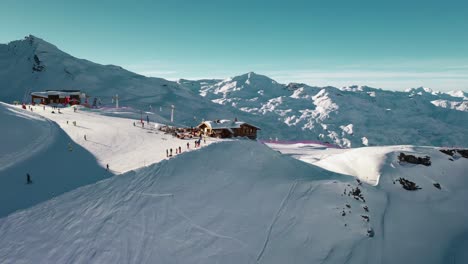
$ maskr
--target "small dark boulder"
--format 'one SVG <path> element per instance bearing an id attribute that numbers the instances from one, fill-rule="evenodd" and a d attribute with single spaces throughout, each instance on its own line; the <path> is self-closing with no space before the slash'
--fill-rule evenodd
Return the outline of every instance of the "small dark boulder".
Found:
<path id="1" fill-rule="evenodd" d="M 435 183 L 433 184 L 435 188 L 436 186 L 437 189 L 441 190 L 441 185 L 438 183 Z"/>
<path id="2" fill-rule="evenodd" d="M 349 193 L 350 194 L 357 200 L 363 200 L 361 201 L 365 202 L 365 200 L 363 196 L 360 188 L 358 187 L 354 188 L 353 187 Z"/>

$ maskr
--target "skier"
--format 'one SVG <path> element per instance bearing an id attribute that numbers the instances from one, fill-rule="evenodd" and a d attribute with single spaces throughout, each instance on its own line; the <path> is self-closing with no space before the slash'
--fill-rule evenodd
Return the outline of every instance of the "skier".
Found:
<path id="1" fill-rule="evenodd" d="M 109 171 L 109 164 L 106 164 L 106 171 Z"/>
<path id="2" fill-rule="evenodd" d="M 43 109 L 45 112 L 45 106 L 44 104 Z"/>
<path id="3" fill-rule="evenodd" d="M 136 126 L 135 122 L 133 122 L 133 126 Z"/>
<path id="4" fill-rule="evenodd" d="M 166 157 L 169 157 L 169 152 L 167 148 L 166 151 Z"/>
<path id="5" fill-rule="evenodd" d="M 181 147 L 179 145 L 179 155 L 181 152 Z"/>
<path id="6" fill-rule="evenodd" d="M 32 182 L 31 177 L 29 173 L 27 173 L 27 184 L 31 184 Z"/>
<path id="7" fill-rule="evenodd" d="M 189 142 L 187 142 L 187 149 L 189 149 Z"/>
<path id="8" fill-rule="evenodd" d="M 170 150 L 170 155 L 172 158 L 172 147 Z"/>
<path id="9" fill-rule="evenodd" d="M 149 118 L 148 114 L 146 118 L 147 120 L 147 124 L 149 124 Z"/>
<path id="10" fill-rule="evenodd" d="M 69 124 L 68 120 L 67 119 L 66 123 Z"/>
<path id="11" fill-rule="evenodd" d="M 84 135 L 84 140 L 87 141 L 86 135 Z"/>

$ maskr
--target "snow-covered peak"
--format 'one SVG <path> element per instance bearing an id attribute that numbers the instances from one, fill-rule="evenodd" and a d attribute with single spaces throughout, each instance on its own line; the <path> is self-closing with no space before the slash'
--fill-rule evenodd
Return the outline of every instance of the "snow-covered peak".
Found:
<path id="1" fill-rule="evenodd" d="M 349 91 L 354 92 L 359 91 L 363 91 L 364 86 L 358 85 L 353 85 L 349 86 L 345 86 L 341 88 L 340 89 L 340 90 L 345 91 Z"/>
<path id="2" fill-rule="evenodd" d="M 413 95 L 415 94 L 420 95 L 425 94 L 423 93 L 434 95 L 438 95 L 442 93 L 439 91 L 434 91 L 433 89 L 426 87 L 417 87 L 419 88 L 414 88 L 406 89 L 405 92 L 411 93 Z"/>
<path id="3" fill-rule="evenodd" d="M 8 43 L 9 49 L 16 53 L 20 53 L 28 51 L 38 54 L 51 53 L 62 54 L 66 54 L 54 45 L 38 37 L 31 35 L 27 35 L 24 39 L 20 40 L 12 41 Z"/>
<path id="4" fill-rule="evenodd" d="M 454 91 L 450 91 L 445 93 L 453 97 L 456 97 L 463 98 L 464 100 L 468 100 L 468 93 L 465 92 L 461 90 L 458 90 Z"/>
<path id="5" fill-rule="evenodd" d="M 233 77 L 232 76 L 232 81 L 235 81 L 240 83 L 244 83 L 248 85 L 255 86 L 259 86 L 269 84 L 277 84 L 277 82 L 270 78 L 264 75 L 261 75 L 254 72 L 248 72 L 248 73 L 241 75 Z"/>
<path id="6" fill-rule="evenodd" d="M 251 98 L 258 96 L 272 97 L 276 97 L 284 90 L 284 86 L 278 83 L 272 79 L 266 76 L 254 73 L 255 72 L 250 72 L 245 74 L 229 78 L 222 81 L 216 84 L 211 87 L 207 87 L 206 91 L 201 91 L 201 94 L 206 94 L 210 93 L 217 94 L 222 94 L 224 98 L 239 96 Z"/>

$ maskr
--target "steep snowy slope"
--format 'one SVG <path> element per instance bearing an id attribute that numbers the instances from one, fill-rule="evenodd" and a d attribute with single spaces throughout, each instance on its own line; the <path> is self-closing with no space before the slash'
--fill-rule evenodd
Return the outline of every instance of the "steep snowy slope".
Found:
<path id="1" fill-rule="evenodd" d="M 416 191 L 406 191 L 387 174 L 387 162 L 378 187 L 356 183 L 352 177 L 335 174 L 284 156 L 256 142 L 238 141 L 210 145 L 200 151 L 187 153 L 156 165 L 80 188 L 32 208 L 0 219 L 0 259 L 4 262 L 41 263 L 155 263 L 416 263 L 463 263 L 468 261 L 465 250 L 468 245 L 468 214 L 466 210 L 468 179 L 461 169 L 466 168 L 467 159 L 449 161 L 446 156 L 435 156 L 432 167 L 402 166 L 401 171 L 408 169 L 408 175 L 423 188 Z M 446 173 L 434 179 L 424 173 L 432 170 Z M 442 185 L 440 190 L 431 185 L 435 179 Z M 371 238 L 366 235 L 369 229 Z"/>
<path id="2" fill-rule="evenodd" d="M 55 122 L 59 127 L 65 131 L 72 140 L 83 147 L 94 155 L 101 166 L 104 167 L 108 164 L 115 173 L 122 173 L 155 163 L 167 158 L 166 154 L 166 150 L 172 149 L 174 155 L 176 148 L 181 147 L 184 152 L 193 150 L 195 138 L 193 139 L 182 140 L 158 130 L 155 126 L 162 126 L 151 120 L 150 124 L 146 124 L 142 127 L 138 119 L 119 118 L 108 116 L 109 112 L 104 110 L 91 110 L 80 106 L 76 112 L 70 107 L 61 109 L 60 114 L 56 110 L 52 113 L 52 107 L 32 106 L 34 113 Z M 219 140 L 212 138 L 209 138 L 201 144 L 202 147 Z M 189 143 L 190 149 L 187 150 L 187 143 Z M 116 113 L 124 114 L 121 111 Z M 21 106 L 14 107 L 19 109 Z"/>
<path id="3" fill-rule="evenodd" d="M 15 100 L 22 101 L 24 97 L 29 100 L 29 92 L 50 89 L 80 89 L 89 95 L 91 101 L 95 97 L 99 98 L 104 104 L 111 105 L 112 97 L 118 94 L 121 106 L 130 106 L 137 109 L 149 111 L 151 106 L 156 113 L 168 119 L 170 115 L 170 105 L 176 105 L 176 121 L 190 126 L 201 122 L 202 118 L 209 119 L 234 118 L 239 111 L 233 108 L 227 109 L 211 102 L 199 96 L 191 91 L 176 83 L 159 78 L 150 78 L 130 72 L 118 66 L 97 64 L 83 59 L 78 59 L 63 52 L 53 45 L 39 38 L 33 36 L 29 36 L 22 40 L 14 41 L 7 44 L 0 44 L 0 101 L 11 102 Z M 162 112 L 156 111 L 162 108 Z"/>
<path id="4" fill-rule="evenodd" d="M 98 165 L 95 159 L 91 154 L 75 143 L 54 123 L 36 114 L 0 103 L 0 121 L 1 125 L 0 133 L 0 218 L 16 210 L 26 208 L 81 186 L 96 182 L 113 175 Z M 26 173 L 31 175 L 33 184 L 26 184 Z M 73 150 L 69 152 L 69 142 Z"/>
<path id="5" fill-rule="evenodd" d="M 457 92 L 447 94 L 436 92 L 426 88 L 411 89 L 405 92 L 395 92 L 361 86 L 344 87 L 340 89 L 332 87 L 312 87 L 304 84 L 292 83 L 284 86 L 267 77 L 250 72 L 243 75 L 228 79 L 212 85 L 207 84 L 200 87 L 199 93 L 216 103 L 232 106 L 244 111 L 258 116 L 258 121 L 260 126 L 264 123 L 283 123 L 288 125 L 289 129 L 273 132 L 269 135 L 283 139 L 316 139 L 333 142 L 345 147 L 371 145 L 405 144 L 424 145 L 466 145 L 468 141 L 468 101 L 463 93 Z"/>

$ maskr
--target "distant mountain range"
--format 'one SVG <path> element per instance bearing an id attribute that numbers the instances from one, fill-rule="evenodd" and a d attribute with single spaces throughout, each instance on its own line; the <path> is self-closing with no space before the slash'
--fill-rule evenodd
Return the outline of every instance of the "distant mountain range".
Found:
<path id="1" fill-rule="evenodd" d="M 47 89 L 82 89 L 93 97 L 98 97 L 105 103 L 110 104 L 112 96 L 118 94 L 121 99 L 121 105 L 131 107 L 137 112 L 141 110 L 150 111 L 150 105 L 160 121 L 165 122 L 169 116 L 169 108 L 172 104 L 176 106 L 176 123 L 191 126 L 198 124 L 202 119 L 232 119 L 236 117 L 252 123 L 262 128 L 260 138 L 264 139 L 295 140 L 304 139 L 325 141 L 345 147 L 354 147 L 366 145 L 411 144 L 417 145 L 456 146 L 468 146 L 468 93 L 461 91 L 443 93 L 433 91 L 427 88 L 416 88 L 401 92 L 389 91 L 362 86 L 334 87 L 315 87 L 299 83 L 281 84 L 267 77 L 252 72 L 224 80 L 181 80 L 174 82 L 159 78 L 146 77 L 113 65 L 102 65 L 74 57 L 61 51 L 53 45 L 37 37 L 28 36 L 24 39 L 0 45 L 0 100 L 10 102 L 23 99 L 29 92 Z"/>

